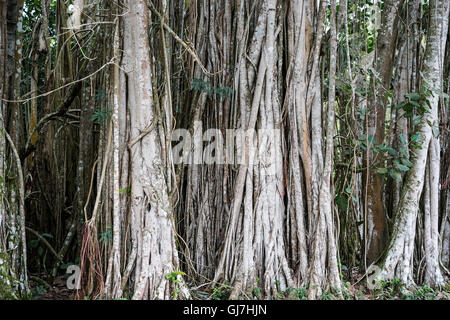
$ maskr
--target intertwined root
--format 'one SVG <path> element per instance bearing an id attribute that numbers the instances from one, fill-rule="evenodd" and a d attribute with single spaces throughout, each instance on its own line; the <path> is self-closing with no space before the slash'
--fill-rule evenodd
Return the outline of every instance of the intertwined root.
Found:
<path id="1" fill-rule="evenodd" d="M 85 296 L 95 300 L 103 294 L 104 288 L 104 282 L 101 263 L 99 244 L 97 238 L 97 229 L 88 221 L 83 231 L 83 237 L 80 258 L 80 276 L 79 280 L 81 289 L 77 291 L 76 299 L 84 299 Z"/>

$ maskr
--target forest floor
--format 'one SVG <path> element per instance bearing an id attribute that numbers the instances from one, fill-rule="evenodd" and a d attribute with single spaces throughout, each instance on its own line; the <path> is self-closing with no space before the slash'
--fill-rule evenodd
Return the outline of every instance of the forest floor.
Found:
<path id="1" fill-rule="evenodd" d="M 43 281 L 41 277 L 33 276 L 30 282 L 30 286 L 35 300 L 71 300 L 75 299 L 75 291 L 67 288 L 67 281 L 65 276 L 61 276 L 57 277 L 50 283 Z"/>
<path id="2" fill-rule="evenodd" d="M 352 284 L 344 279 L 343 284 L 344 288 L 342 294 L 344 300 L 450 300 L 450 286 L 448 285 L 440 290 L 436 290 L 426 286 L 419 286 L 413 289 L 406 289 L 399 281 L 393 281 L 383 284 L 381 289 L 375 290 L 370 290 L 363 279 Z M 59 276 L 49 283 L 36 276 L 31 277 L 30 284 L 34 300 L 72 300 L 76 299 L 75 291 L 67 288 L 66 281 L 66 276 Z M 229 293 L 228 289 L 223 287 L 218 287 L 209 292 L 203 291 L 193 292 L 193 299 L 198 300 L 212 299 L 213 300 L 226 300 Z M 307 300 L 307 291 L 303 288 L 291 289 L 279 294 L 277 299 L 282 300 Z M 321 295 L 321 300 L 331 300 L 338 299 L 336 295 L 326 293 Z M 363 275 L 357 277 L 361 279 Z M 256 301 L 259 298 L 255 296 Z"/>

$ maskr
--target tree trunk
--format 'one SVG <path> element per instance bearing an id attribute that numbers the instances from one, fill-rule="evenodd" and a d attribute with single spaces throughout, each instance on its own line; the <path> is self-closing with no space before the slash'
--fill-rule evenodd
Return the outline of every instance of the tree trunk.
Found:
<path id="1" fill-rule="evenodd" d="M 430 166 L 435 166 L 436 153 L 433 138 L 432 126 L 438 126 L 438 111 L 439 95 L 432 91 L 440 90 L 435 87 L 441 77 L 443 59 L 448 27 L 449 2 L 441 0 L 430 1 L 430 22 L 423 67 L 423 80 L 421 93 L 425 96 L 429 103 L 429 112 L 425 113 L 418 128 L 420 135 L 419 149 L 414 154 L 412 167 L 406 176 L 396 217 L 391 241 L 379 275 L 380 279 L 392 279 L 396 277 L 409 285 L 414 284 L 412 263 L 413 259 L 415 228 L 420 196 L 423 188 L 426 167 L 429 151 L 431 160 Z M 442 277 L 437 259 L 437 254 L 432 246 L 437 245 L 437 218 L 436 191 L 433 187 L 430 191 L 431 203 L 429 212 L 425 212 L 426 218 L 426 261 L 427 267 L 426 280 L 429 285 L 436 286 L 442 284 Z M 430 178 L 436 186 L 436 169 L 430 169 Z"/>
<path id="2" fill-rule="evenodd" d="M 381 28 L 378 32 L 376 52 L 375 69 L 376 74 L 372 78 L 373 92 L 369 95 L 368 116 L 368 131 L 366 134 L 367 146 L 368 150 L 367 155 L 367 163 L 371 164 L 374 158 L 373 147 L 384 143 L 385 117 L 387 102 L 387 90 L 389 90 L 392 74 L 396 40 L 397 36 L 397 28 L 400 8 L 402 7 L 403 1 L 388 0 L 384 2 L 384 7 L 381 24 Z M 367 262 L 372 263 L 379 257 L 385 247 L 387 235 L 385 216 L 385 211 L 383 205 L 383 177 L 376 173 L 376 169 L 365 172 L 365 184 L 367 189 L 366 206 L 367 224 L 366 245 Z"/>
<path id="3" fill-rule="evenodd" d="M 136 281 L 133 299 L 153 298 L 164 299 L 171 297 L 172 287 L 165 275 L 178 270 L 178 258 L 175 243 L 173 207 L 169 200 L 168 188 L 162 165 L 162 144 L 156 130 L 151 130 L 131 147 L 130 169 L 131 193 L 131 213 L 136 224 L 132 228 L 137 244 L 137 255 L 135 275 Z M 148 31 L 150 20 L 150 13 L 145 0 L 128 1 L 127 5 L 129 12 L 124 18 L 124 60 L 123 67 L 128 73 L 128 93 L 127 108 L 129 109 L 131 128 L 130 136 L 131 142 L 138 137 L 156 120 L 157 126 L 161 125 L 154 100 L 157 93 L 153 91 L 154 66 L 152 62 L 152 53 L 149 46 Z"/>

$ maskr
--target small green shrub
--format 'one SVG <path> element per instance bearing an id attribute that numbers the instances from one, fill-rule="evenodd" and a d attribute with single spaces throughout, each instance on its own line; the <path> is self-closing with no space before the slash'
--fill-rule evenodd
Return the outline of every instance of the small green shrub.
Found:
<path id="1" fill-rule="evenodd" d="M 218 287 L 216 287 L 213 289 L 213 293 L 212 298 L 215 300 L 226 300 L 229 296 L 231 292 L 230 288 L 230 284 L 229 282 L 225 282 L 224 284 Z"/>

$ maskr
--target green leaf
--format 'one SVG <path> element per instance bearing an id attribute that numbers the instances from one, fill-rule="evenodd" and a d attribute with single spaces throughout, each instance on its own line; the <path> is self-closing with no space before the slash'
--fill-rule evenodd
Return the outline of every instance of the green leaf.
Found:
<path id="1" fill-rule="evenodd" d="M 421 98 L 420 94 L 416 93 L 407 93 L 409 94 L 405 94 L 404 97 L 409 99 L 412 100 L 416 101 L 420 100 L 420 96 Z"/>
<path id="2" fill-rule="evenodd" d="M 39 245 L 40 239 L 34 239 L 33 241 L 32 239 L 29 243 L 29 246 L 33 248 L 35 248 Z"/>
<path id="3" fill-rule="evenodd" d="M 404 172 L 409 171 L 409 167 L 401 164 L 397 162 L 394 162 L 395 165 L 397 169 Z"/>
<path id="4" fill-rule="evenodd" d="M 60 264 L 60 269 L 65 270 L 70 266 L 74 264 L 75 263 L 69 262 L 61 265 Z"/>
<path id="5" fill-rule="evenodd" d="M 407 142 L 403 135 L 404 134 L 400 134 L 399 138 L 401 143 L 403 144 L 407 144 Z"/>
<path id="6" fill-rule="evenodd" d="M 338 207 L 340 211 L 345 212 L 347 211 L 348 205 L 348 196 L 344 194 L 340 194 L 336 196 L 335 200 L 336 204 Z"/>
<path id="7" fill-rule="evenodd" d="M 438 127 L 433 125 L 432 127 L 431 125 L 432 132 L 434 137 L 437 138 L 439 135 L 439 129 Z"/>
<path id="8" fill-rule="evenodd" d="M 381 143 L 378 147 L 378 149 L 382 151 L 386 151 L 387 149 L 387 147 L 382 144 Z"/>
<path id="9" fill-rule="evenodd" d="M 253 290 L 254 297 L 255 295 L 257 298 L 261 298 L 262 297 L 261 290 L 259 287 L 255 287 Z"/>
<path id="10" fill-rule="evenodd" d="M 176 283 L 180 283 L 180 281 L 176 278 L 180 275 L 183 276 L 187 275 L 184 272 L 180 271 L 174 271 L 174 272 L 166 274 L 166 279 L 170 279 L 172 282 Z"/>
<path id="11" fill-rule="evenodd" d="M 394 109 L 403 109 L 407 103 L 406 102 L 402 102 L 400 103 L 394 107 L 396 108 Z"/>
<path id="12" fill-rule="evenodd" d="M 401 154 L 405 156 L 408 156 L 408 147 L 402 146 L 400 147 L 399 148 L 400 155 Z"/>
<path id="13" fill-rule="evenodd" d="M 377 173 L 381 174 L 385 174 L 389 171 L 388 170 L 387 168 L 378 168 L 376 171 Z"/>
<path id="14" fill-rule="evenodd" d="M 179 275 L 183 276 L 187 276 L 185 275 L 187 274 L 182 271 L 175 271 L 171 273 L 177 276 Z"/>
<path id="15" fill-rule="evenodd" d="M 119 194 L 122 194 L 126 192 L 128 193 L 131 192 L 131 186 L 129 186 L 127 187 L 119 190 Z"/>
<path id="16" fill-rule="evenodd" d="M 360 144 L 361 150 L 362 148 L 365 152 L 367 150 L 366 143 L 365 142 L 361 142 Z"/>
<path id="17" fill-rule="evenodd" d="M 409 118 L 413 117 L 414 113 L 412 110 L 408 110 L 410 111 L 405 112 L 404 116 L 405 118 Z"/>
<path id="18" fill-rule="evenodd" d="M 419 141 L 420 139 L 420 133 L 418 132 L 411 136 L 411 141 L 415 143 Z"/>
<path id="19" fill-rule="evenodd" d="M 422 107 L 419 103 L 413 100 L 409 102 L 409 103 L 415 107 L 420 108 Z"/>
<path id="20" fill-rule="evenodd" d="M 412 124 L 415 126 L 417 126 L 420 122 L 422 118 L 422 116 L 417 116 L 412 120 Z"/>
<path id="21" fill-rule="evenodd" d="M 402 181 L 402 178 L 401 173 L 393 169 L 389 169 L 389 174 L 394 180 L 398 181 Z"/>
<path id="22" fill-rule="evenodd" d="M 405 103 L 403 106 L 403 110 L 406 112 L 412 112 L 414 110 L 414 106 L 409 102 Z"/>
<path id="23" fill-rule="evenodd" d="M 401 158 L 401 162 L 406 166 L 408 167 L 412 167 L 413 164 L 406 158 Z"/>
<path id="24" fill-rule="evenodd" d="M 96 123 L 101 125 L 109 118 L 110 118 L 112 111 L 107 108 L 102 109 L 98 107 L 97 107 L 90 119 L 92 121 Z"/>
<path id="25" fill-rule="evenodd" d="M 386 149 L 390 155 L 395 156 L 399 155 L 398 154 L 398 152 L 394 149 L 391 147 L 387 147 Z"/>

